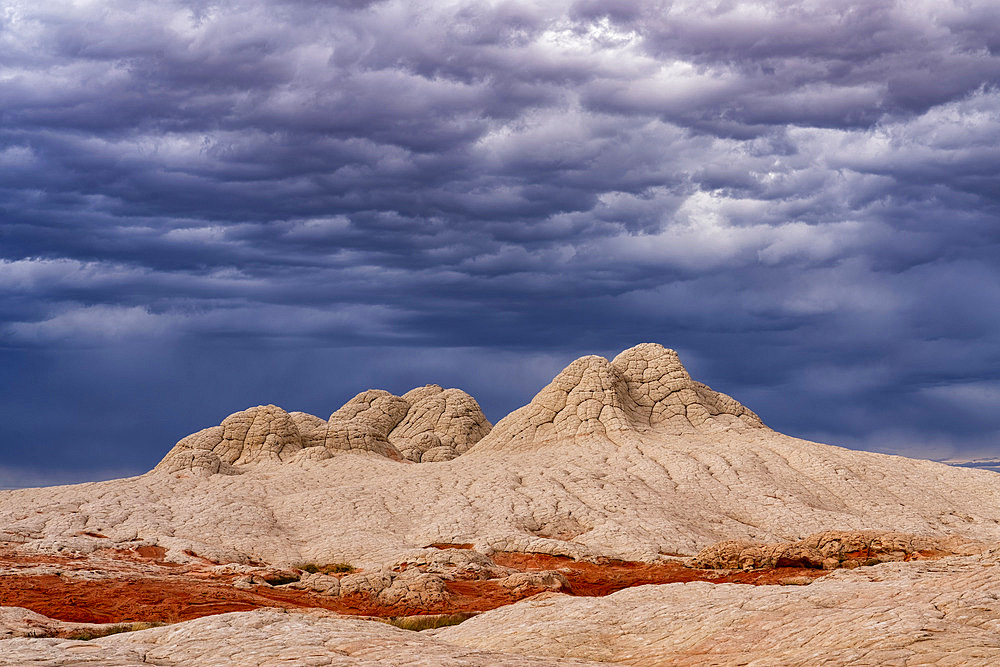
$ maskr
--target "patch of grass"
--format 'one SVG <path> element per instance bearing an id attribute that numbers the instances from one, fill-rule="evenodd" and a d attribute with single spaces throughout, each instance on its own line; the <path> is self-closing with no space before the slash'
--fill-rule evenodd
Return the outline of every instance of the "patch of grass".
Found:
<path id="1" fill-rule="evenodd" d="M 68 639 L 75 640 L 86 641 L 116 634 L 147 629 L 164 625 L 164 623 L 158 622 L 133 622 L 108 625 L 103 627 L 86 630 L 68 636 Z"/>
<path id="2" fill-rule="evenodd" d="M 385 622 L 396 627 L 407 630 L 418 631 L 451 626 L 459 624 L 478 614 L 475 613 L 462 612 L 460 613 L 428 615 L 422 615 L 395 617 L 386 618 Z"/>
<path id="3" fill-rule="evenodd" d="M 314 563 L 305 563 L 297 566 L 297 569 L 314 574 L 318 573 L 327 574 L 338 574 L 355 572 L 356 568 L 348 563 L 336 563 L 321 565 Z"/>

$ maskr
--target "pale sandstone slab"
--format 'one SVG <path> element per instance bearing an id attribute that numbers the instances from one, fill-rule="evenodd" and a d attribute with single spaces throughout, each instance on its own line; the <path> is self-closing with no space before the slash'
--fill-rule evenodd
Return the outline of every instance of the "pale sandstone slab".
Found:
<path id="1" fill-rule="evenodd" d="M 20 637 L 46 637 L 65 632 L 80 632 L 102 628 L 102 624 L 79 623 L 72 623 L 56 620 L 20 607 L 0 606 L 0 641 Z"/>
<path id="2" fill-rule="evenodd" d="M 384 665 L 407 666 L 428 666 L 451 665 L 468 667 L 595 664 L 573 659 L 511 655 L 462 647 L 375 621 L 360 620 L 313 613 L 289 613 L 273 609 L 215 615 L 174 625 L 115 635 L 85 642 L 55 639 L 10 639 L 0 643 L 0 666 L 46 665 L 53 667 L 76 665 L 99 665 L 109 667 L 145 665 L 196 665 L 200 667 L 257 666 L 284 664 L 300 666 L 318 665 L 371 666 Z"/>
<path id="3" fill-rule="evenodd" d="M 244 443 L 238 453 L 226 444 L 219 464 L 241 474 L 209 474 L 209 469 L 159 469 L 140 477 L 71 486 L 0 492 L 0 538 L 44 550 L 63 548 L 86 550 L 138 540 L 167 547 L 169 558 L 184 561 L 191 552 L 220 561 L 345 562 L 368 568 L 393 563 L 432 543 L 472 543 L 480 550 L 531 551 L 580 557 L 602 556 L 649 561 L 666 554 L 691 555 L 722 540 L 793 541 L 826 530 L 879 530 L 989 542 L 1000 541 L 1000 485 L 994 472 L 951 467 L 928 461 L 849 450 L 788 437 L 768 429 L 746 407 L 691 380 L 671 350 L 644 344 L 609 361 L 590 356 L 573 363 L 527 406 L 511 414 L 457 459 L 417 465 L 360 448 L 318 461 L 302 456 L 303 452 L 328 451 L 314 431 L 292 440 L 290 457 L 279 444 L 292 427 L 314 422 L 268 410 L 269 419 L 233 419 L 219 434 L 195 434 L 193 442 Z M 389 437 L 404 423 L 400 443 L 424 427 L 465 434 L 485 428 L 476 418 L 459 419 L 452 414 L 472 410 L 472 404 L 432 385 L 396 398 L 386 392 L 365 392 L 333 415 L 352 432 Z"/>
<path id="4" fill-rule="evenodd" d="M 785 567 L 803 567 L 833 569 L 840 567 L 854 567 L 890 561 L 905 561 L 928 557 L 937 557 L 952 554 L 970 554 L 982 551 L 979 545 L 967 543 L 961 537 L 933 538 L 897 532 L 863 531 L 824 531 L 795 542 L 765 543 L 745 540 L 728 540 L 702 550 L 690 563 L 693 567 L 721 569 L 747 569 Z"/>
<path id="5" fill-rule="evenodd" d="M 645 665 L 1000 665 L 1000 561 L 994 552 L 983 557 L 953 557 L 935 562 L 888 563 L 868 568 L 838 572 L 806 586 L 753 586 L 696 582 L 632 588 L 601 598 L 577 598 L 553 594 L 544 595 L 482 614 L 460 625 L 430 632 L 438 638 L 465 646 L 490 650 Z"/>

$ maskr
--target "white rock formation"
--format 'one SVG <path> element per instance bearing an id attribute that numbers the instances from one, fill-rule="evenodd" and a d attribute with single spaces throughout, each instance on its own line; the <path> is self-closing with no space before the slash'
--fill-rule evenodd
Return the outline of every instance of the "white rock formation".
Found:
<path id="1" fill-rule="evenodd" d="M 49 637 L 61 632 L 78 632 L 93 631 L 104 626 L 100 624 L 80 623 L 72 623 L 56 620 L 23 608 L 17 607 L 0 606 L 0 641 L 18 637 L 28 637 L 32 638 Z"/>
<path id="2" fill-rule="evenodd" d="M 535 450 L 547 444 L 584 436 L 620 437 L 623 433 L 671 435 L 766 429 L 757 415 L 730 397 L 691 379 L 674 351 L 648 342 L 622 352 L 611 363 L 599 356 L 581 357 L 568 366 L 526 406 L 514 412 L 498 423 L 493 433 L 478 446 L 477 450 Z"/>
<path id="3" fill-rule="evenodd" d="M 567 367 L 528 404 L 491 429 L 472 397 L 430 385 L 399 396 L 376 390 L 361 393 L 326 419 L 259 405 L 181 440 L 152 472 L 138 477 L 99 483 L 0 492 L 0 541 L 43 552 L 160 545 L 169 559 L 245 563 L 351 563 L 365 570 L 336 579 L 317 573 L 295 585 L 329 595 L 369 594 L 388 603 L 431 604 L 445 594 L 444 571 L 458 566 L 479 577 L 506 577 L 504 586 L 566 587 L 558 572 L 514 574 L 481 557 L 495 549 L 653 561 L 667 554 L 690 555 L 727 539 L 698 557 L 717 566 L 752 566 L 798 558 L 817 566 L 830 559 L 858 561 L 869 534 L 822 531 L 896 531 L 877 546 L 894 559 L 917 551 L 1000 543 L 1000 487 L 996 473 L 818 444 L 775 433 L 737 401 L 690 379 L 673 351 L 646 343 L 608 360 L 586 356 Z M 1000 553 L 993 551 L 930 562 L 895 562 L 837 572 L 805 587 L 694 583 L 632 588 L 604 598 L 575 598 L 552 593 L 488 612 L 457 627 L 417 634 L 370 621 L 271 611 L 228 614 L 86 642 L 52 639 L 5 639 L 0 654 L 0 665 L 295 664 L 519 665 L 574 664 L 577 659 L 644 665 L 757 664 L 985 665 L 1000 664 Z M 0 610 L 5 636 L 66 628 L 20 610 Z M 435 543 L 469 543 L 475 551 L 428 549 Z M 382 566 L 413 563 L 422 567 L 394 573 Z"/>
<path id="4" fill-rule="evenodd" d="M 461 647 L 376 621 L 345 618 L 323 613 L 290 613 L 279 610 L 260 610 L 216 615 L 163 627 L 114 635 L 84 642 L 62 639 L 9 639 L 0 644 L 0 666 L 45 665 L 51 667 L 90 665 L 105 667 L 131 667 L 145 665 L 197 665 L 201 667 L 266 666 L 279 664 L 366 667 L 400 666 L 425 667 L 452 665 L 467 667 L 532 667 L 542 665 L 582 665 L 595 664 L 578 660 L 510 655 Z"/>
<path id="5" fill-rule="evenodd" d="M 475 399 L 459 389 L 443 389 L 436 384 L 412 390 L 401 397 L 382 390 L 365 390 L 335 412 L 326 421 L 304 412 L 288 413 L 275 405 L 257 406 L 228 416 L 220 426 L 205 429 L 181 439 L 155 469 L 167 472 L 192 471 L 202 475 L 241 473 L 254 464 L 325 459 L 342 452 L 367 452 L 398 460 L 405 458 L 414 462 L 448 460 L 464 452 L 490 431 L 490 425 Z"/>
<path id="6" fill-rule="evenodd" d="M 807 586 L 753 586 L 697 582 L 630 588 L 602 598 L 581 598 L 559 595 L 539 596 L 485 613 L 453 627 L 430 631 L 436 638 L 464 646 L 503 653 L 568 657 L 635 665 L 886 665 L 1000 665 L 1000 554 L 993 552 L 982 556 L 954 557 L 932 562 L 890 563 L 834 573 Z"/>
<path id="7" fill-rule="evenodd" d="M 38 549 L 91 549 L 139 540 L 168 548 L 168 559 L 185 560 L 187 550 L 220 561 L 259 560 L 277 564 L 346 562 L 369 568 L 395 563 L 432 543 L 471 543 L 480 551 L 507 550 L 654 561 L 663 554 L 691 555 L 721 540 L 793 541 L 824 530 L 891 530 L 933 537 L 956 536 L 980 542 L 1000 542 L 1000 490 L 995 473 L 823 445 L 777 434 L 736 401 L 691 380 L 672 351 L 647 343 L 622 353 L 611 362 L 592 356 L 574 362 L 526 406 L 514 412 L 469 448 L 488 427 L 471 396 L 431 386 L 397 397 L 378 391 L 363 392 L 326 421 L 268 406 L 252 409 L 181 441 L 154 471 L 135 478 L 62 487 L 0 491 L 0 537 Z M 411 461 L 437 458 L 438 441 L 461 457 L 412 466 Z"/>
<path id="8" fill-rule="evenodd" d="M 406 392 L 403 397 L 411 406 L 403 420 L 398 423 L 388 437 L 407 459 L 419 462 L 448 460 L 464 453 L 483 438 L 490 430 L 490 425 L 473 398 L 463 391 L 455 389 L 443 390 L 435 384 Z"/>

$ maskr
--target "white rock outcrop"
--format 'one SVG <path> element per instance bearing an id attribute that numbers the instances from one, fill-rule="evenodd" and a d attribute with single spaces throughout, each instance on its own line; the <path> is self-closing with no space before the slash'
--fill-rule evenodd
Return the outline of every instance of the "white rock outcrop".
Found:
<path id="1" fill-rule="evenodd" d="M 459 626 L 417 634 L 371 621 L 272 611 L 227 614 L 85 642 L 15 638 L 3 640 L 0 665 L 295 664 L 513 665 L 622 663 L 639 665 L 762 664 L 992 665 L 1000 662 L 1000 554 L 985 547 L 1000 543 L 1000 485 L 994 472 L 823 445 L 775 433 L 742 404 L 691 379 L 672 350 L 644 343 L 609 360 L 587 356 L 572 363 L 526 405 L 491 428 L 473 398 L 457 390 L 428 385 L 399 396 L 376 390 L 361 393 L 326 419 L 269 406 L 251 408 L 181 440 L 154 470 L 139 477 L 59 487 L 0 491 L 0 540 L 19 550 L 68 553 L 156 547 L 166 561 L 225 563 L 252 588 L 257 570 L 306 563 L 349 563 L 363 570 L 340 577 L 310 574 L 287 586 L 345 599 L 353 595 L 420 608 L 446 599 L 450 574 L 461 569 L 470 579 L 495 578 L 500 588 L 565 590 L 569 581 L 558 571 L 514 573 L 485 558 L 498 550 L 649 561 L 694 554 L 702 565 L 739 568 L 787 564 L 832 567 L 908 558 L 921 551 L 965 553 L 931 562 L 890 562 L 836 572 L 804 587 L 698 583 L 636 587 L 599 599 L 548 593 L 479 615 Z M 5 636 L 64 630 L 65 626 L 28 613 L 0 609 Z M 467 548 L 438 550 L 449 543 Z"/>
<path id="2" fill-rule="evenodd" d="M 173 625 L 114 635 L 84 642 L 65 639 L 7 639 L 0 646 L 0 665 L 14 667 L 29 665 L 64 666 L 136 667 L 144 665 L 197 665 L 201 667 L 261 666 L 282 664 L 357 667 L 382 667 L 386 665 L 406 665 L 416 667 L 436 667 L 442 665 L 460 665 L 464 667 L 533 667 L 541 665 L 590 665 L 594 663 L 579 660 L 511 655 L 462 647 L 376 621 L 340 617 L 323 612 L 295 613 L 269 609 L 215 615 Z"/>
<path id="3" fill-rule="evenodd" d="M 183 561 L 189 552 L 219 561 L 261 561 L 278 564 L 347 562 L 368 569 L 391 564 L 435 543 L 466 543 L 485 553 L 500 550 L 652 561 L 669 554 L 690 556 L 725 539 L 784 543 L 829 530 L 895 531 L 936 538 L 955 536 L 978 542 L 1000 542 L 1000 487 L 994 472 L 948 466 L 928 461 L 856 451 L 796 439 L 772 431 L 738 402 L 690 379 L 672 350 L 644 343 L 609 361 L 590 356 L 574 362 L 524 407 L 506 417 L 480 439 L 489 427 L 474 401 L 459 391 L 426 386 L 399 397 L 380 391 L 363 392 L 325 421 L 267 405 L 230 416 L 222 425 L 185 438 L 153 472 L 134 478 L 62 487 L 0 491 L 0 538 L 34 549 L 89 549 L 141 541 L 167 548 L 167 558 Z M 419 465 L 410 461 L 435 459 L 440 446 L 460 457 Z M 370 455 L 342 455 L 345 448 Z"/>
<path id="4" fill-rule="evenodd" d="M 586 356 L 574 361 L 536 395 L 531 402 L 498 422 L 491 434 L 478 445 L 479 450 L 503 450 L 536 449 L 548 443 L 584 436 L 607 436 L 624 433 L 677 435 L 766 428 L 757 415 L 732 398 L 691 379 L 674 351 L 648 342 L 626 350 L 610 361 L 598 356 Z"/>
<path id="5" fill-rule="evenodd" d="M 257 406 L 228 416 L 220 426 L 208 428 L 181 439 L 157 466 L 157 470 L 173 473 L 191 471 L 201 475 L 236 474 L 255 464 L 270 464 L 303 460 L 323 460 L 343 452 L 366 452 L 397 460 L 405 459 L 415 462 L 441 461 L 455 458 L 481 439 L 492 428 L 475 399 L 459 389 L 443 389 L 436 384 L 411 390 L 401 397 L 382 390 L 370 390 L 360 393 L 331 415 L 327 421 L 303 412 L 288 413 L 275 405 Z"/>
<path id="6" fill-rule="evenodd" d="M 981 556 L 951 557 L 937 561 L 887 563 L 853 570 L 840 570 L 807 586 L 754 586 L 700 582 L 643 586 L 623 590 L 605 597 L 538 596 L 479 615 L 457 626 L 432 631 L 435 637 L 462 646 L 501 653 L 583 659 L 628 665 L 780 665 L 784 666 L 843 665 L 1000 665 L 1000 554 L 993 552 Z"/>

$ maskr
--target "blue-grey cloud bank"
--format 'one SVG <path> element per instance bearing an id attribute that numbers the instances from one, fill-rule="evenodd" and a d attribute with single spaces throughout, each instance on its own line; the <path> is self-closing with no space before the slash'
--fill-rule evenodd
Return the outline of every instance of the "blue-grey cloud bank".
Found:
<path id="1" fill-rule="evenodd" d="M 530 399 L 564 364 L 586 353 L 608 354 L 650 340 L 676 348 L 694 376 L 748 404 L 777 430 L 835 444 L 927 457 L 995 455 L 1000 430 L 1000 11 L 993 0 L 664 1 L 600 0 L 530 2 L 9 0 L 0 13 L 0 482 L 28 484 L 145 472 L 179 438 L 248 406 L 268 402 L 325 416 L 360 390 L 378 386 L 398 392 L 433 381 L 473 392 L 493 421 Z"/>

